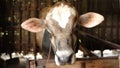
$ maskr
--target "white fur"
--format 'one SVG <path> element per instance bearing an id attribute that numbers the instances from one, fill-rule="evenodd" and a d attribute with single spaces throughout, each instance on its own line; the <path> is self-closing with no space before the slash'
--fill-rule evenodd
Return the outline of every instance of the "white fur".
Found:
<path id="1" fill-rule="evenodd" d="M 74 55 L 73 54 L 71 63 L 72 65 L 75 61 L 76 56 Z"/>
<path id="2" fill-rule="evenodd" d="M 60 56 L 68 55 L 68 56 L 72 53 L 71 50 L 59 50 L 61 51 L 57 50 L 56 52 L 57 56 L 61 57 Z"/>
<path id="3" fill-rule="evenodd" d="M 56 65 L 60 66 L 60 61 L 59 63 L 58 58 L 55 54 L 55 61 Z"/>
<path id="4" fill-rule="evenodd" d="M 51 10 L 53 11 L 51 13 L 50 11 L 46 17 L 47 18 L 49 18 L 51 15 L 52 19 L 53 19 L 57 21 L 62 28 L 65 28 L 67 23 L 68 23 L 69 19 L 69 18 L 72 14 L 75 15 L 76 15 L 76 12 L 73 6 L 72 8 L 67 5 L 62 4 L 59 6 L 57 6 Z"/>

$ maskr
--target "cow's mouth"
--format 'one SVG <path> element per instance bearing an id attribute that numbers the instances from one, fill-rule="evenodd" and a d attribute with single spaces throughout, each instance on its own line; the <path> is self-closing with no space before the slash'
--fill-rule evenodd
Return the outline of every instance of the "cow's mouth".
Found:
<path id="1" fill-rule="evenodd" d="M 60 66 L 60 65 L 73 64 L 75 63 L 75 58 L 76 60 L 75 55 L 76 54 L 73 54 L 68 57 L 62 56 L 64 57 L 60 57 L 56 55 L 55 56 L 55 61 L 56 65 Z"/>

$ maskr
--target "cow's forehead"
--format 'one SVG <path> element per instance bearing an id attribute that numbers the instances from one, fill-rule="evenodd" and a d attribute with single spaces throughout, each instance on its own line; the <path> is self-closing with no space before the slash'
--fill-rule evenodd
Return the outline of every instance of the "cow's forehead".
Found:
<path id="1" fill-rule="evenodd" d="M 69 17 L 72 15 L 76 15 L 76 10 L 74 9 L 75 8 L 68 5 L 61 3 L 60 5 L 55 7 L 52 9 L 51 10 L 47 15 L 46 18 L 50 17 L 55 20 L 59 23 L 60 27 L 65 28 L 69 20 Z"/>

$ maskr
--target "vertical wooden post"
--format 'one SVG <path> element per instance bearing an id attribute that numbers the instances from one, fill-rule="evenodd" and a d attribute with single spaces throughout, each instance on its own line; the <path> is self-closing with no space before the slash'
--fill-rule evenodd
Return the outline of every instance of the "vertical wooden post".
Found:
<path id="1" fill-rule="evenodd" d="M 31 68 L 36 68 L 35 61 L 29 61 L 30 67 Z"/>
<path id="2" fill-rule="evenodd" d="M 79 68 L 86 68 L 86 63 L 85 62 L 81 62 L 81 67 Z"/>
<path id="3" fill-rule="evenodd" d="M 36 1 L 35 0 L 31 0 L 30 9 L 29 8 L 30 16 L 31 18 L 36 16 Z M 30 49 L 32 49 L 32 51 L 35 51 L 35 33 L 29 33 L 29 39 Z"/>
<path id="4" fill-rule="evenodd" d="M 22 31 L 21 35 L 22 33 L 22 43 L 21 46 L 22 44 L 22 49 L 26 54 L 28 50 L 28 31 L 26 31 L 22 29 L 21 33 Z M 21 19 L 22 22 L 26 20 L 27 19 L 29 14 L 27 13 L 29 13 L 28 8 L 28 2 L 27 5 L 25 1 L 22 1 L 22 6 L 21 7 L 22 13 L 21 17 L 22 15 L 22 21 Z"/>
<path id="5" fill-rule="evenodd" d="M 120 68 L 120 54 L 118 58 L 119 64 L 119 68 Z"/>

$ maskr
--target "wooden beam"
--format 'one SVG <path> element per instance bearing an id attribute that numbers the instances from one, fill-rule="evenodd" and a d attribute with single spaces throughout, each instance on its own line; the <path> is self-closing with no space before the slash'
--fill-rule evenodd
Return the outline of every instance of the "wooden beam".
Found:
<path id="1" fill-rule="evenodd" d="M 48 63 L 46 64 L 42 62 L 46 62 L 46 60 L 42 60 L 41 58 L 41 60 L 37 60 L 37 62 L 38 66 L 35 67 L 39 68 L 119 68 L 119 62 L 118 57 L 107 57 L 105 58 L 93 58 L 95 59 L 91 58 L 85 58 L 77 59 L 77 60 L 74 64 L 70 65 L 69 64 L 62 66 L 57 66 L 55 63 L 54 59 L 50 59 Z M 36 61 L 32 60 L 28 62 L 31 63 L 30 68 L 34 68 L 35 66 L 33 65 L 35 65 L 34 62 Z"/>
<path id="2" fill-rule="evenodd" d="M 110 48 L 120 49 L 120 45 L 119 45 L 115 43 L 113 43 L 109 41 L 101 39 L 88 33 L 81 31 L 79 31 L 79 34 L 83 36 L 91 38 L 96 40 L 101 43 L 102 43 L 103 46 L 107 46 L 112 47 Z M 105 45 L 103 45 L 103 44 L 104 44 Z"/>

